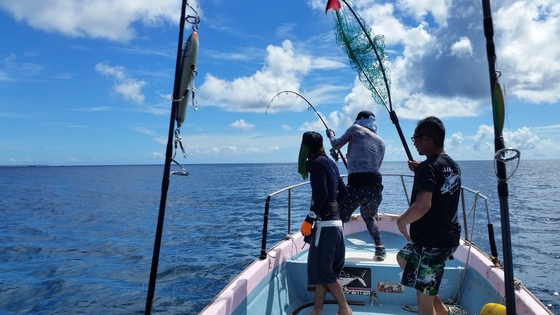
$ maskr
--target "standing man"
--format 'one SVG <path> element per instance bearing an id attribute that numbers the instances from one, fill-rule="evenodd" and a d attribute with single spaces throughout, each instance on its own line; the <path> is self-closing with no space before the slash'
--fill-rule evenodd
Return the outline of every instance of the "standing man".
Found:
<path id="1" fill-rule="evenodd" d="M 416 161 L 408 161 L 409 167 L 415 174 L 410 206 L 396 221 L 399 230 L 409 242 L 397 255 L 397 261 L 404 271 L 401 281 L 402 285 L 417 289 L 418 309 L 418 315 L 432 315 L 461 314 L 459 306 L 445 305 L 438 296 L 438 292 L 444 270 L 446 260 L 454 253 L 459 244 L 461 228 L 458 222 L 457 214 L 461 185 L 461 171 L 457 163 L 444 152 L 445 128 L 441 120 L 431 115 L 419 121 L 411 139 L 419 154 L 426 156 L 426 160 L 420 163 Z M 407 230 L 406 225 L 410 225 L 410 235 Z"/>
<path id="2" fill-rule="evenodd" d="M 383 188 L 380 170 L 385 151 L 385 144 L 382 138 L 376 134 L 377 128 L 374 114 L 369 111 L 361 111 L 357 116 L 355 121 L 340 138 L 336 138 L 332 130 L 327 129 L 327 135 L 334 150 L 337 150 L 348 143 L 347 157 L 348 161 L 348 186 L 349 194 L 340 204 L 341 218 L 344 223 L 348 222 L 353 212 L 360 206 L 360 212 L 368 230 L 374 241 L 375 245 L 374 260 L 383 261 L 386 257 L 386 251 L 382 243 L 381 234 L 378 223 L 375 219 L 382 199 L 382 192 Z"/>
<path id="3" fill-rule="evenodd" d="M 312 191 L 312 200 L 310 211 L 301 227 L 301 233 L 305 236 L 310 238 L 310 245 L 307 264 L 308 284 L 315 285 L 315 303 L 311 315 L 321 315 L 326 294 L 328 289 L 338 303 L 338 315 L 351 315 L 352 311 L 348 304 L 339 278 L 345 262 L 345 244 L 342 226 L 338 209 L 338 199 L 344 197 L 347 193 L 346 188 L 340 176 L 337 165 L 325 154 L 322 136 L 315 132 L 310 131 L 303 134 L 298 163 L 298 171 L 305 180 L 310 173 L 310 183 Z"/>

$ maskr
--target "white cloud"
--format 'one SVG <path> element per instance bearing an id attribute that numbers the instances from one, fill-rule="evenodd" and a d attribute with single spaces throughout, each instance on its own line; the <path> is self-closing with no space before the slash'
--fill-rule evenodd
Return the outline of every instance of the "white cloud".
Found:
<path id="1" fill-rule="evenodd" d="M 458 1 L 441 0 L 437 1 L 400 0 L 396 5 L 389 3 L 379 5 L 371 0 L 355 1 L 359 13 L 375 34 L 383 34 L 386 38 L 386 46 L 391 62 L 390 73 L 394 110 L 403 118 L 416 119 L 429 114 L 436 114 L 446 117 L 477 116 L 483 112 L 481 105 L 489 100 L 488 73 L 486 46 L 482 22 L 482 9 L 479 3 L 464 0 Z M 557 21 L 560 14 L 560 4 L 553 1 L 540 0 L 531 2 L 511 0 L 496 4 L 494 8 L 494 37 L 499 69 L 502 74 L 501 81 L 506 84 L 509 93 L 524 101 L 535 102 L 557 102 L 560 98 L 560 40 L 557 40 L 560 33 L 560 25 Z M 344 113 L 354 112 L 350 107 L 357 103 L 367 105 L 369 95 L 355 88 L 347 97 Z M 318 9 L 324 8 L 324 1 L 310 1 L 311 6 Z M 397 51 L 395 56 L 392 52 L 394 46 Z"/>
<path id="2" fill-rule="evenodd" d="M 531 127 L 522 127 L 515 130 L 504 129 L 502 133 L 505 147 L 509 147 L 517 149 L 523 152 L 530 157 L 541 157 L 554 158 L 558 153 L 558 143 L 556 143 L 551 139 L 541 139 L 537 133 Z M 473 143 L 472 148 L 476 151 L 489 151 L 494 152 L 494 130 L 492 126 L 485 125 L 481 125 L 473 139 Z"/>
<path id="3" fill-rule="evenodd" d="M 281 47 L 270 45 L 266 48 L 267 54 L 263 68 L 250 76 L 236 78 L 231 81 L 221 79 L 211 74 L 207 74 L 204 82 L 198 90 L 200 99 L 205 99 L 200 102 L 223 108 L 229 111 L 243 111 L 260 112 L 274 95 L 278 92 L 284 90 L 298 91 L 301 81 L 311 70 L 322 69 L 331 69 L 344 66 L 340 63 L 324 58 L 317 58 L 308 55 L 297 53 L 291 41 L 285 40 Z M 275 110 L 283 109 L 302 110 L 301 105 L 293 105 L 296 103 L 279 103 L 275 104 Z"/>
<path id="4" fill-rule="evenodd" d="M 433 17 L 434 21 L 440 26 L 446 26 L 449 13 L 449 8 L 451 5 L 451 0 L 401 0 L 397 2 L 398 6 L 403 8 L 407 12 L 418 21 L 424 22 L 429 14 Z"/>
<path id="5" fill-rule="evenodd" d="M 34 0 L 22 1 L 0 0 L 0 6 L 11 14 L 17 21 L 24 21 L 34 28 L 50 32 L 58 32 L 68 36 L 77 37 L 104 38 L 113 41 L 128 41 L 136 36 L 136 32 L 132 25 L 138 22 L 147 27 L 156 26 L 162 23 L 178 23 L 177 14 L 180 9 L 181 3 L 173 0 L 161 0 L 157 1 L 145 0 L 124 0 L 120 1 L 104 0 L 78 1 L 52 0 L 48 1 Z M 196 3 L 188 3 L 195 7 Z"/>
<path id="6" fill-rule="evenodd" d="M 150 135 L 151 136 L 155 136 L 156 134 L 156 132 L 145 127 L 137 127 L 132 129 L 142 134 Z"/>
<path id="7" fill-rule="evenodd" d="M 26 62 L 20 62 L 18 56 L 12 52 L 2 59 L 2 69 L 0 69 L 0 81 L 15 81 L 19 80 L 19 78 L 27 76 L 34 76 L 43 73 L 45 66 L 36 63 Z"/>
<path id="8" fill-rule="evenodd" d="M 142 80 L 137 80 L 128 76 L 125 72 L 124 67 L 120 66 L 110 66 L 109 62 L 106 61 L 99 63 L 95 66 L 96 70 L 103 75 L 112 77 L 115 81 L 113 88 L 113 91 L 120 95 L 126 99 L 140 104 L 144 102 L 145 97 L 141 91 L 146 83 Z"/>
<path id="9" fill-rule="evenodd" d="M 508 131 L 504 132 L 504 140 L 509 142 L 509 146 L 522 150 L 525 149 L 534 149 L 538 147 L 541 141 L 539 137 L 531 130 L 532 129 L 527 127 L 523 127 L 513 131 Z"/>
<path id="10" fill-rule="evenodd" d="M 473 50 L 471 42 L 467 37 L 461 37 L 459 41 L 456 42 L 451 45 L 451 55 L 461 58 L 465 57 L 465 58 L 470 56 L 473 54 Z"/>
<path id="11" fill-rule="evenodd" d="M 240 119 L 231 124 L 230 126 L 237 129 L 247 130 L 255 128 L 254 127 L 254 125 L 249 123 L 242 119 Z"/>
<path id="12" fill-rule="evenodd" d="M 495 31 L 497 39 L 496 51 L 503 80 L 511 93 L 523 100 L 537 103 L 544 102 L 552 103 L 560 100 L 560 48 L 560 43 L 558 39 L 560 32 L 560 24 L 558 20 L 560 13 L 560 2 L 539 0 L 537 1 L 513 1 L 499 8 L 494 18 Z"/>
<path id="13" fill-rule="evenodd" d="M 481 125 L 478 129 L 476 134 L 474 137 L 473 141 L 473 146 L 472 146 L 475 151 L 484 151 L 494 147 L 492 140 L 493 140 L 494 136 L 494 132 L 493 127 L 486 125 Z"/>
<path id="14" fill-rule="evenodd" d="M 452 148 L 461 146 L 463 142 L 463 134 L 460 132 L 459 132 L 452 134 L 451 137 L 447 140 L 448 142 L 446 146 L 447 147 Z"/>

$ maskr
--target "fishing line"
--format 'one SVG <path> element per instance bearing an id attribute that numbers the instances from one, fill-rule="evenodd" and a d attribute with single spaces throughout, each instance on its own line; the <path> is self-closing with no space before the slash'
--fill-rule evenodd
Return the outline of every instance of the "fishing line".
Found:
<path id="1" fill-rule="evenodd" d="M 289 90 L 283 90 L 285 91 L 278 92 L 269 102 L 265 111 L 265 115 L 267 113 L 268 109 L 275 98 L 279 96 L 279 95 L 292 93 L 292 94 L 296 95 L 296 98 L 300 98 L 304 100 L 308 105 L 308 110 L 312 109 L 319 118 L 325 127 L 326 129 L 330 129 L 322 117 L 316 109 L 304 96 L 297 92 Z M 340 158 L 343 162 L 347 170 L 347 167 L 348 169 L 347 163 L 343 155 L 340 150 L 336 150 L 336 152 L 332 147 L 330 150 L 330 154 L 336 162 Z"/>
<path id="2" fill-rule="evenodd" d="M 162 180 L 160 201 L 151 263 L 149 280 L 148 284 L 146 302 L 144 312 L 145 315 L 151 315 L 156 286 L 163 231 L 165 216 L 168 189 L 169 189 L 171 161 L 173 160 L 173 150 L 172 143 L 174 140 L 182 140 L 178 136 L 178 132 L 174 132 L 174 128 L 178 112 L 179 102 L 175 100 L 180 98 L 181 90 L 181 79 L 183 59 L 182 52 L 182 48 L 185 24 L 187 22 L 190 24 L 195 21 L 192 34 L 196 34 L 196 28 L 199 22 L 198 14 L 191 5 L 189 5 L 187 0 L 183 0 L 181 5 L 181 9 L 179 23 L 179 32 L 177 44 L 177 52 L 175 70 L 173 94 L 172 98 L 170 119 L 166 149 L 164 167 Z M 187 6 L 196 13 L 196 17 L 187 17 L 186 12 Z M 181 175 L 189 175 L 183 167 L 183 171 Z"/>

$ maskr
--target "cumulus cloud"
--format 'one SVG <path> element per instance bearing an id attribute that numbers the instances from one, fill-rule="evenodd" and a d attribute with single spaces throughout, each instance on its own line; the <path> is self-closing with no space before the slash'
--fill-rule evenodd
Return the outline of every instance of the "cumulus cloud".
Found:
<path id="1" fill-rule="evenodd" d="M 530 127 L 522 127 L 515 130 L 510 130 L 506 129 L 502 131 L 505 146 L 515 148 L 519 150 L 529 150 L 545 148 L 552 143 L 550 139 L 541 139 Z M 476 134 L 474 137 L 473 149 L 476 151 L 481 151 L 490 149 L 494 150 L 494 130 L 492 126 L 482 125 L 478 129 Z"/>
<path id="2" fill-rule="evenodd" d="M 240 119 L 231 124 L 230 126 L 237 129 L 247 130 L 255 128 L 254 127 L 254 125 L 249 123 L 242 119 Z"/>
<path id="3" fill-rule="evenodd" d="M 127 0 L 117 1 L 107 0 L 73 1 L 56 0 L 46 1 L 36 0 L 22 1 L 0 0 L 0 6 L 10 13 L 16 20 L 24 21 L 34 28 L 50 32 L 57 32 L 74 37 L 100 38 L 115 41 L 128 41 L 137 35 L 133 25 L 138 22 L 147 27 L 155 26 L 165 23 L 177 23 L 177 13 L 180 9 L 180 2 L 172 0 L 161 0 L 157 1 L 145 0 Z M 196 8 L 196 3 L 189 3 Z"/>
<path id="4" fill-rule="evenodd" d="M 486 42 L 483 29 L 480 3 L 464 0 L 456 1 L 440 0 L 435 2 L 404 0 L 393 3 L 379 4 L 372 0 L 353 1 L 358 11 L 375 34 L 385 34 L 388 52 L 394 47 L 403 51 L 395 55 L 390 55 L 391 65 L 389 70 L 391 74 L 393 103 L 400 117 L 414 119 L 436 112 L 444 117 L 455 117 L 479 115 L 484 111 L 483 106 L 489 98 L 488 71 L 486 56 Z M 510 93 L 522 101 L 535 103 L 546 102 L 553 103 L 559 101 L 560 79 L 560 41 L 554 40 L 560 33 L 560 24 L 556 22 L 560 14 L 560 6 L 553 1 L 536 1 L 532 2 L 511 0 L 495 4 L 494 24 L 496 48 L 499 69 L 502 74 L 501 81 L 505 83 Z M 353 102 L 367 103 L 368 94 L 355 87 L 348 96 L 346 106 Z M 312 0 L 311 6 L 318 9 L 324 8 L 324 1 Z M 344 112 L 353 112 L 346 108 Z M 356 82 L 356 87 L 362 83 Z"/>
<path id="5" fill-rule="evenodd" d="M 512 131 L 506 131 L 504 134 L 504 139 L 508 141 L 509 145 L 516 148 L 521 150 L 526 149 L 534 149 L 538 147 L 541 141 L 541 140 L 529 127 L 523 127 L 519 129 Z"/>
<path id="6" fill-rule="evenodd" d="M 404 0 L 382 3 L 372 0 L 355 0 L 356 7 L 374 34 L 383 34 L 390 63 L 389 70 L 393 107 L 401 119 L 412 120 L 435 114 L 442 118 L 480 116 L 488 110 L 489 91 L 488 68 L 480 2 L 465 0 L 444 0 L 426 1 Z M 320 112 L 332 129 L 343 129 L 351 123 L 360 109 L 368 108 L 378 113 L 385 110 L 373 102 L 370 91 L 359 81 L 330 84 L 330 73 L 349 70 L 347 59 L 328 55 L 320 48 L 306 46 L 290 36 L 297 25 L 286 23 L 277 28 L 275 35 L 291 39 L 264 47 L 249 47 L 243 55 L 228 47 L 206 51 L 205 57 L 263 65 L 252 73 L 229 78 L 219 73 L 202 72 L 205 76 L 197 78 L 197 96 L 199 103 L 234 112 L 262 112 L 273 95 L 281 90 L 305 91 L 305 95 L 315 104 L 331 99 L 332 95 L 342 90 L 350 92 L 336 99 L 344 101 L 337 110 Z M 555 104 L 560 98 L 560 26 L 560 4 L 550 0 L 527 1 L 521 0 L 507 0 L 493 4 L 494 26 L 498 69 L 501 73 L 500 81 L 506 85 L 512 101 Z M 142 27 L 158 26 L 167 23 L 175 24 L 180 3 L 174 0 L 125 0 L 117 2 L 111 0 L 73 1 L 53 0 L 48 2 L 36 0 L 22 1 L 0 0 L 0 6 L 15 18 L 36 29 L 77 37 L 126 42 L 139 37 Z M 127 100 L 143 104 L 146 81 L 132 77 L 123 66 L 113 66 L 106 61 L 96 64 L 96 71 L 114 80 L 112 91 Z M 512 131 L 504 130 L 505 139 L 515 146 L 528 150 L 538 149 L 553 142 L 544 136 L 548 130 L 524 127 Z M 455 146 L 473 140 L 473 150 L 493 150 L 493 127 L 482 125 L 475 134 L 455 133 L 448 140 L 448 145 Z M 0 81 L 15 80 L 15 73 L 39 73 L 45 70 L 38 64 L 18 62 L 18 55 L 9 53 L 0 69 Z M 275 101 L 274 111 L 304 111 L 307 107 L 304 101 L 286 98 Z M 242 152 L 241 147 L 222 142 L 210 148 L 199 147 L 206 152 Z M 306 123 L 292 128 L 320 130 L 324 127 L 316 116 Z M 325 0 L 307 0 L 308 5 L 322 14 L 325 7 Z M 146 106 L 146 111 L 168 113 L 169 98 L 165 98 L 165 106 Z M 255 127 L 242 119 L 229 126 L 247 130 Z M 331 50 L 339 49 L 330 42 Z"/>
<path id="7" fill-rule="evenodd" d="M 239 77 L 229 81 L 210 74 L 206 75 L 204 82 L 199 89 L 199 96 L 204 103 L 223 108 L 229 111 L 261 112 L 269 101 L 278 91 L 287 90 L 298 91 L 302 80 L 311 70 L 323 69 L 331 69 L 344 66 L 340 63 L 326 58 L 315 57 L 296 52 L 293 43 L 286 39 L 281 46 L 269 45 L 266 49 L 265 65 L 251 76 Z M 305 109 L 296 102 L 285 102 L 278 100 L 275 104 L 273 110 L 283 109 L 300 110 Z"/>
<path id="8" fill-rule="evenodd" d="M 473 54 L 473 50 L 471 42 L 467 37 L 461 37 L 459 41 L 456 42 L 451 45 L 451 55 L 455 56 L 459 58 L 466 58 L 472 55 Z"/>
<path id="9" fill-rule="evenodd" d="M 486 125 L 481 125 L 478 129 L 474 137 L 473 141 L 474 141 L 472 146 L 475 151 L 480 151 L 487 150 L 494 147 L 493 143 L 494 133 L 493 127 Z"/>
<path id="10" fill-rule="evenodd" d="M 393 104 L 402 117 L 414 119 L 441 110 L 441 100 L 446 99 L 451 104 L 467 104 L 467 110 L 460 106 L 455 113 L 443 112 L 448 116 L 477 115 L 481 113 L 481 101 L 489 99 L 487 65 L 480 3 L 465 0 L 455 1 L 443 0 L 427 1 L 400 0 L 395 3 L 381 3 L 371 0 L 354 1 L 359 12 L 374 34 L 384 34 L 391 65 L 387 72 L 391 73 Z M 560 24 L 556 22 L 560 9 L 553 1 L 534 1 L 508 0 L 493 6 L 496 49 L 503 82 L 508 86 L 508 91 L 521 100 L 538 103 L 558 101 L 560 86 L 560 41 L 550 40 L 560 35 Z M 24 1 L 0 0 L 0 5 L 17 19 L 25 22 L 35 28 L 78 37 L 103 38 L 115 41 L 127 41 L 136 37 L 135 23 L 148 27 L 175 22 L 179 3 L 172 0 L 152 1 L 146 0 L 113 2 L 109 0 L 96 0 L 85 2 L 50 1 L 46 3 L 38 0 Z M 347 66 L 346 62 L 320 56 L 318 51 L 297 51 L 289 39 L 280 46 L 267 46 L 264 66 L 252 75 L 226 79 L 207 72 L 199 91 L 199 97 L 209 106 L 216 106 L 232 111 L 259 111 L 272 94 L 282 89 L 298 89 L 312 70 L 336 69 Z M 129 81 L 124 80 L 114 87 L 115 92 L 137 102 L 143 100 L 140 91 L 145 82 L 133 79 Z M 369 106 L 371 96 L 368 91 L 353 90 L 347 98 L 346 105 L 355 100 Z M 277 36 L 288 36 L 295 26 L 292 22 L 277 27 Z M 246 54 L 242 55 L 231 52 L 208 51 L 208 55 L 221 56 L 247 58 Z M 326 4 L 321 0 L 308 0 L 310 7 L 323 12 Z M 302 110 L 297 106 L 283 104 L 277 110 Z M 11 78 L 8 72 L 0 70 L 0 80 L 7 80 Z M 338 114 L 353 113 L 353 109 L 345 108 Z M 362 82 L 355 82 L 356 89 Z"/>
<path id="11" fill-rule="evenodd" d="M 452 134 L 450 138 L 446 141 L 448 141 L 448 147 L 452 148 L 455 147 L 461 146 L 463 141 L 463 135 L 461 132 L 457 132 L 457 133 Z"/>
<path id="12" fill-rule="evenodd" d="M 145 97 L 141 90 L 144 86 L 146 84 L 145 81 L 132 78 L 126 74 L 124 67 L 120 66 L 112 66 L 106 61 L 96 64 L 95 68 L 100 74 L 111 77 L 113 78 L 115 82 L 113 86 L 113 91 L 123 97 L 127 100 L 132 101 L 139 104 L 143 103 Z"/>
<path id="13" fill-rule="evenodd" d="M 560 13 L 560 6 L 557 1 L 510 1 L 505 5 L 499 7 L 494 20 L 497 37 L 497 51 L 499 64 L 503 73 L 503 80 L 514 95 L 523 100 L 538 103 L 552 103 L 560 100 L 560 43 L 558 36 L 560 32 L 560 24 L 558 20 Z"/>

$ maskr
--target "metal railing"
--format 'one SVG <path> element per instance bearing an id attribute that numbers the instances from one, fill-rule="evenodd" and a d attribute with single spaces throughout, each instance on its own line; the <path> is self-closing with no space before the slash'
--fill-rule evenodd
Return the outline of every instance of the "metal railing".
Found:
<path id="1" fill-rule="evenodd" d="M 462 185 L 461 190 L 460 207 L 462 215 L 464 238 L 466 241 L 471 242 L 473 237 L 476 217 L 476 210 L 481 202 L 485 208 L 488 224 L 488 232 L 493 262 L 497 256 L 497 252 L 494 239 L 493 227 L 490 219 L 490 215 L 488 203 L 488 197 L 476 191 Z M 309 181 L 308 181 L 286 187 L 272 193 L 267 196 L 265 203 L 263 219 L 262 240 L 261 249 L 259 258 L 262 260 L 267 257 L 267 251 L 266 247 L 270 209 L 270 205 L 272 197 L 285 193 L 287 194 L 287 234 L 286 238 L 289 238 L 291 234 L 292 200 L 292 192 L 298 188 L 309 185 Z M 410 196 L 406 178 L 411 182 L 415 176 L 406 174 L 396 174 L 391 173 L 387 174 L 382 174 L 384 186 L 387 178 L 396 177 L 399 179 L 402 187 L 402 193 L 406 201 L 406 205 L 410 204 Z M 347 175 L 341 175 L 342 178 L 347 177 Z M 473 220 L 469 226 L 469 219 Z"/>

